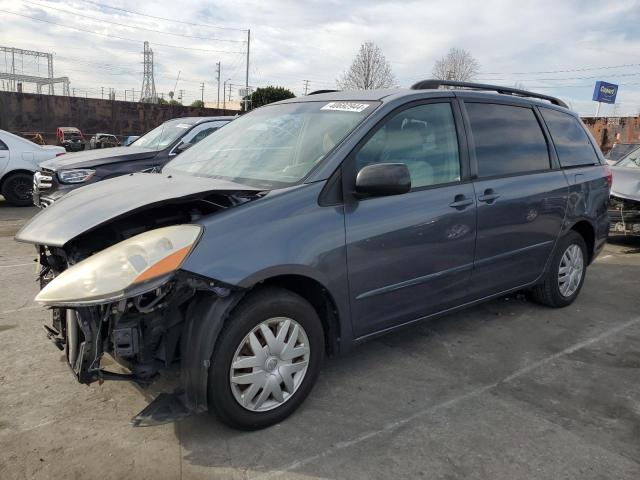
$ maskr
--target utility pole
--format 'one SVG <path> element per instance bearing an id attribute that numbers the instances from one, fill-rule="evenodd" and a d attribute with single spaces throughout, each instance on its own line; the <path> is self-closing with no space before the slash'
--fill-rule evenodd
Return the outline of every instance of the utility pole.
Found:
<path id="1" fill-rule="evenodd" d="M 247 31 L 247 52 L 246 65 L 245 88 L 245 94 L 246 94 L 244 103 L 246 104 L 244 109 L 246 113 L 248 110 L 248 106 L 249 98 L 248 94 L 249 72 L 250 50 L 250 28 Z"/>
<path id="2" fill-rule="evenodd" d="M 216 63 L 217 67 L 217 72 L 216 76 L 217 86 L 217 107 L 219 110 L 220 90 L 220 81 L 221 67 L 221 63 L 220 61 Z"/>
<path id="3" fill-rule="evenodd" d="M 104 87 L 101 87 L 101 99 L 104 99 Z"/>
<path id="4" fill-rule="evenodd" d="M 181 89 L 177 92 L 179 92 L 178 102 L 179 100 L 181 104 L 182 102 L 184 93 L 184 89 Z"/>
<path id="5" fill-rule="evenodd" d="M 229 83 L 229 96 L 228 101 L 231 102 L 231 97 L 232 85 L 233 84 Z M 246 103 L 245 104 L 246 106 Z"/>
<path id="6" fill-rule="evenodd" d="M 204 82 L 201 82 L 200 88 L 201 90 L 201 100 L 204 107 L 204 90 L 205 86 Z"/>
<path id="7" fill-rule="evenodd" d="M 308 91 L 309 81 L 310 80 L 303 80 L 304 84 L 304 95 L 306 96 Z"/>
<path id="8" fill-rule="evenodd" d="M 223 84 L 223 109 L 226 110 L 226 88 L 227 82 L 228 82 L 232 79 L 228 78 L 230 79 L 225 80 Z"/>

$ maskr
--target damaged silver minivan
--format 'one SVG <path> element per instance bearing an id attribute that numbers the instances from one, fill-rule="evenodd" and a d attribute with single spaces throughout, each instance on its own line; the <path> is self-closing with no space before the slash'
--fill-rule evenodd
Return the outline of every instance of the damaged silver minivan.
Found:
<path id="1" fill-rule="evenodd" d="M 605 244 L 608 228 L 607 207 L 610 179 L 601 154 L 575 114 L 556 98 L 503 87 L 427 80 L 405 90 L 320 93 L 273 104 L 248 113 L 181 154 L 158 173 L 136 173 L 76 189 L 36 215 L 15 238 L 37 245 L 42 289 L 35 300 L 53 309 L 53 322 L 46 333 L 65 354 L 74 376 L 81 384 L 118 378 L 148 384 L 169 367 L 180 368 L 180 381 L 173 391 L 161 395 L 133 419 L 140 426 L 175 420 L 195 411 L 213 410 L 226 424 L 245 429 L 262 428 L 283 420 L 303 402 L 316 380 L 322 358 L 401 326 L 460 309 L 515 290 L 528 289 L 536 300 L 555 308 L 571 304 L 580 292 L 587 268 Z M 123 369 L 106 369 L 105 355 L 111 356 Z M 441 90 L 446 83 L 460 89 Z"/>

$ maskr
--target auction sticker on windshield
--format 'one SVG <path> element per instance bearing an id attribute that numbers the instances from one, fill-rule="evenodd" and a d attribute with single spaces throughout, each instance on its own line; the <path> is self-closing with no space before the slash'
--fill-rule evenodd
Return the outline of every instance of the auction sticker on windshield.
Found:
<path id="1" fill-rule="evenodd" d="M 321 110 L 343 111 L 359 113 L 365 110 L 370 104 L 365 103 L 347 102 L 331 102 L 322 107 Z"/>

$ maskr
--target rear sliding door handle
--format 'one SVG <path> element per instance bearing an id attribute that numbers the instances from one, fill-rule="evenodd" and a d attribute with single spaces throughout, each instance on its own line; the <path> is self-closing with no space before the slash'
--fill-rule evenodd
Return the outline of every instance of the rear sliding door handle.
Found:
<path id="1" fill-rule="evenodd" d="M 460 195 L 456 195 L 453 202 L 449 204 L 450 207 L 455 208 L 459 210 L 462 210 L 468 206 L 472 205 L 473 204 L 473 200 L 466 197 L 465 195 L 459 194 Z"/>
<path id="2" fill-rule="evenodd" d="M 500 195 L 495 193 L 492 189 L 485 189 L 484 194 L 478 197 L 478 201 L 483 202 L 490 204 L 500 197 Z"/>

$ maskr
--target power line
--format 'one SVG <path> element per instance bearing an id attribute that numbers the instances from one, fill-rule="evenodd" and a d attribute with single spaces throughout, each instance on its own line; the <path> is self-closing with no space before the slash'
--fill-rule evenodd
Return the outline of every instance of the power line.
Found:
<path id="1" fill-rule="evenodd" d="M 36 21 L 45 23 L 55 25 L 60 27 L 106 37 L 114 38 L 125 41 L 135 43 L 140 43 L 141 41 L 109 34 L 97 32 L 90 30 L 50 21 L 2 9 L 0 9 L 0 12 L 6 13 Z M 247 53 L 243 51 L 232 51 L 208 49 L 203 49 L 199 48 L 165 44 L 161 43 L 153 42 L 154 46 L 159 46 L 184 50 L 189 50 L 213 53 L 240 54 L 244 55 Z"/>
<path id="2" fill-rule="evenodd" d="M 202 24 L 183 21 L 156 16 L 145 14 L 138 12 L 95 2 L 88 0 L 81 0 L 87 3 L 101 7 L 124 12 L 130 14 L 137 15 L 160 20 L 189 25 L 196 26 L 226 30 L 230 30 L 246 32 L 248 29 L 244 29 L 229 27 L 225 27 L 217 26 L 206 24 Z"/>
<path id="3" fill-rule="evenodd" d="M 640 66 L 640 63 L 635 63 L 631 64 L 627 64 L 606 66 L 590 67 L 584 67 L 571 69 L 559 70 L 541 71 L 519 72 L 481 72 L 480 75 L 499 75 L 504 74 L 517 75 L 540 74 L 567 73 L 583 71 L 597 70 L 618 68 L 635 67 Z"/>
<path id="4" fill-rule="evenodd" d="M 595 75 L 591 76 L 570 77 L 558 78 L 543 78 L 523 79 L 518 80 L 520 81 L 559 81 L 574 80 L 591 79 L 600 78 L 602 75 Z M 608 74 L 608 77 L 627 77 L 640 75 L 640 72 L 631 72 L 629 73 L 618 73 Z M 504 78 L 481 78 L 477 80 L 484 81 L 507 81 L 510 79 Z"/>
<path id="5" fill-rule="evenodd" d="M 147 27 L 136 26 L 124 24 L 77 13 L 72 11 L 55 7 L 45 5 L 28 0 L 22 0 L 23 3 L 35 5 L 44 8 L 69 13 L 75 16 L 103 23 L 106 23 L 123 27 L 131 28 L 167 35 L 178 36 L 180 37 L 214 41 L 240 43 L 247 43 L 243 40 L 238 40 L 224 39 L 213 37 L 206 37 L 189 35 L 146 28 Z"/>

